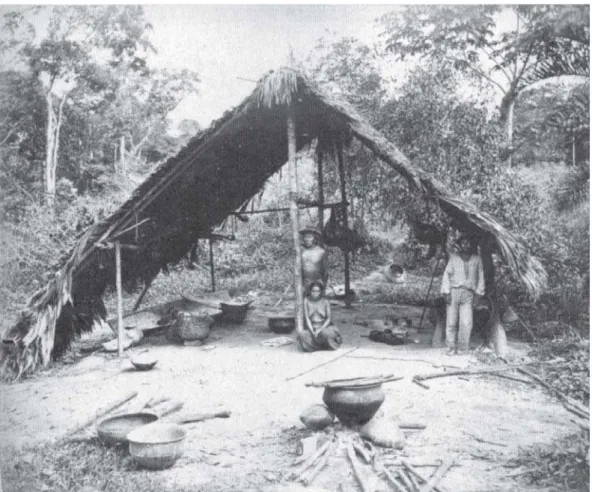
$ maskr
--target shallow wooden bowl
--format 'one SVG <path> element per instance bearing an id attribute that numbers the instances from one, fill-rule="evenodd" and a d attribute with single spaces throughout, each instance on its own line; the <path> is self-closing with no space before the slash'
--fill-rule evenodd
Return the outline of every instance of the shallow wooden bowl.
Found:
<path id="1" fill-rule="evenodd" d="M 151 369 L 157 364 L 158 360 L 150 356 L 144 355 L 140 355 L 136 356 L 131 356 L 130 360 L 133 366 L 138 370 L 142 371 L 146 371 Z"/>

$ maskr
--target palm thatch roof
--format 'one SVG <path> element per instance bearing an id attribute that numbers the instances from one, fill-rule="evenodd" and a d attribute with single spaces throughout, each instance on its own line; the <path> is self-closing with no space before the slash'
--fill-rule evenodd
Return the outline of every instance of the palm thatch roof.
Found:
<path id="1" fill-rule="evenodd" d="M 252 94 L 236 107 L 191 140 L 179 153 L 162 164 L 113 215 L 86 231 L 53 279 L 30 299 L 18 322 L 9 332 L 13 340 L 13 350 L 4 355 L 3 368 L 19 375 L 47 363 L 66 349 L 73 337 L 92 329 L 93 321 L 106 315 L 102 299 L 105 289 L 115 283 L 114 250 L 108 246 L 116 239 L 137 248 L 122 250 L 122 276 L 124 284 L 150 281 L 162 270 L 182 259 L 199 238 L 208 238 L 212 228 L 222 223 L 228 215 L 239 209 L 261 190 L 267 179 L 288 161 L 286 121 L 289 104 L 294 106 L 298 150 L 318 139 L 327 145 L 356 137 L 387 165 L 392 167 L 406 179 L 410 190 L 424 194 L 437 202 L 445 213 L 492 241 L 500 255 L 517 277 L 523 281 L 532 293 L 539 292 L 547 279 L 541 264 L 529 255 L 524 246 L 492 217 L 450 194 L 434 178 L 412 163 L 389 141 L 359 116 L 352 107 L 321 92 L 302 75 L 291 69 L 284 68 L 270 73 L 260 80 Z"/>

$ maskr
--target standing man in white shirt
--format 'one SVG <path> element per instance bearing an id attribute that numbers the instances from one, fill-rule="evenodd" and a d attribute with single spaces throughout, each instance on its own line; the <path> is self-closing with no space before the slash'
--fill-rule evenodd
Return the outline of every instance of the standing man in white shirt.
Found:
<path id="1" fill-rule="evenodd" d="M 458 253 L 451 254 L 442 279 L 441 292 L 445 297 L 447 306 L 446 315 L 446 341 L 448 355 L 463 354 L 468 351 L 470 337 L 473 326 L 473 307 L 485 293 L 485 285 L 482 260 L 476 248 L 470 239 L 464 235 L 458 241 Z"/>

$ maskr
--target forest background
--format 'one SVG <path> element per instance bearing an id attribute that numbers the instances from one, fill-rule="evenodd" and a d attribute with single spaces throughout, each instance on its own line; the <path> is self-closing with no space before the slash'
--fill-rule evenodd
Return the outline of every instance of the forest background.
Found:
<path id="1" fill-rule="evenodd" d="M 548 286 L 538 299 L 529 298 L 523 287 L 498 264 L 498 286 L 529 328 L 533 347 L 543 358 L 566 357 L 570 364 L 544 378 L 566 393 L 589 404 L 589 145 L 590 127 L 589 76 L 590 13 L 588 5 L 461 6 L 402 6 L 377 18 L 374 25 L 376 42 L 333 34 L 320 40 L 307 56 L 293 55 L 285 62 L 301 70 L 324 90 L 342 96 L 416 164 L 432 174 L 455 193 L 495 216 L 541 260 L 549 276 Z M 177 152 L 203 128 L 197 120 L 172 118 L 179 106 L 202 90 L 199 73 L 188 69 L 174 70 L 152 65 L 150 55 L 159 49 L 152 41 L 155 33 L 141 6 L 45 6 L 3 10 L 0 43 L 0 308 L 3 329 L 9 327 L 29 296 L 46 281 L 86 227 L 111 214 L 158 165 Z M 352 224 L 367 242 L 353 264 L 354 280 L 393 260 L 429 280 L 437 258 L 426 259 L 426 249 L 409 226 L 416 221 L 443 228 L 446 220 L 432 206 L 408 194 L 405 182 L 361 148 L 352 145 L 347 152 L 347 187 Z M 290 283 L 291 269 L 284 267 L 293 254 L 287 214 L 254 215 L 247 224 L 237 223 L 236 241 L 215 243 L 217 286 L 243 293 L 253 289 L 280 292 Z M 181 290 L 210 290 L 207 248 L 198 249 L 197 265 L 187 262 L 170 266 L 171 276 L 157 278 L 145 303 L 164 302 Z M 253 201 L 252 207 L 281 206 L 287 204 L 288 179 L 279 172 Z M 382 301 L 425 304 L 425 282 L 393 293 L 382 292 Z M 318 191 L 312 152 L 300 154 L 302 189 L 313 199 Z M 579 447 L 564 452 L 560 477 L 588 456 L 589 434 L 584 433 Z M 325 179 L 327 201 L 340 200 L 336 167 L 329 165 Z M 331 270 L 339 273 L 343 266 L 340 252 L 331 251 Z M 47 20 L 42 30 L 30 20 L 41 14 Z M 317 220 L 305 213 L 302 220 Z"/>

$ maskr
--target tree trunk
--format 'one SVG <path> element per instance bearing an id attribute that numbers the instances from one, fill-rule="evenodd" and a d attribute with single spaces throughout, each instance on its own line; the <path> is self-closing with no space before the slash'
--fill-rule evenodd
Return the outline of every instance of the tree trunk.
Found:
<path id="1" fill-rule="evenodd" d="M 513 130 L 514 110 L 514 106 L 518 93 L 516 90 L 515 84 L 513 84 L 503 98 L 500 107 L 500 120 L 506 127 L 506 144 L 508 152 L 508 156 L 506 159 L 506 164 L 511 165 L 512 161 Z"/>
<path id="2" fill-rule="evenodd" d="M 45 182 L 46 204 L 51 207 L 53 206 L 55 195 L 55 175 L 54 154 L 56 117 L 55 116 L 51 92 L 48 92 L 46 96 L 47 110 L 46 143 L 45 173 Z"/>
<path id="3" fill-rule="evenodd" d="M 125 137 L 121 135 L 120 139 L 119 152 L 119 173 L 123 176 L 127 175 L 126 174 L 125 170 L 126 172 L 125 145 Z"/>
<path id="4" fill-rule="evenodd" d="M 507 159 L 506 163 L 510 168 L 512 165 L 513 141 L 513 130 L 514 110 L 514 106 L 516 100 L 512 99 L 509 104 L 506 124 L 507 138 L 507 145 L 510 151 Z"/>
<path id="5" fill-rule="evenodd" d="M 57 171 L 58 158 L 59 152 L 59 141 L 60 133 L 63 117 L 63 107 L 67 96 L 63 96 L 62 100 L 60 102 L 55 130 L 55 134 L 53 152 L 53 166 L 54 164 L 53 172 L 54 186 L 55 188 L 55 183 Z"/>
<path id="6" fill-rule="evenodd" d="M 56 116 L 51 92 L 48 92 L 46 99 L 48 116 L 47 117 L 46 142 L 45 177 L 46 204 L 52 208 L 55 200 L 57 167 L 59 151 L 59 137 L 63 116 L 63 109 L 66 99 L 66 95 L 62 96 Z"/>

